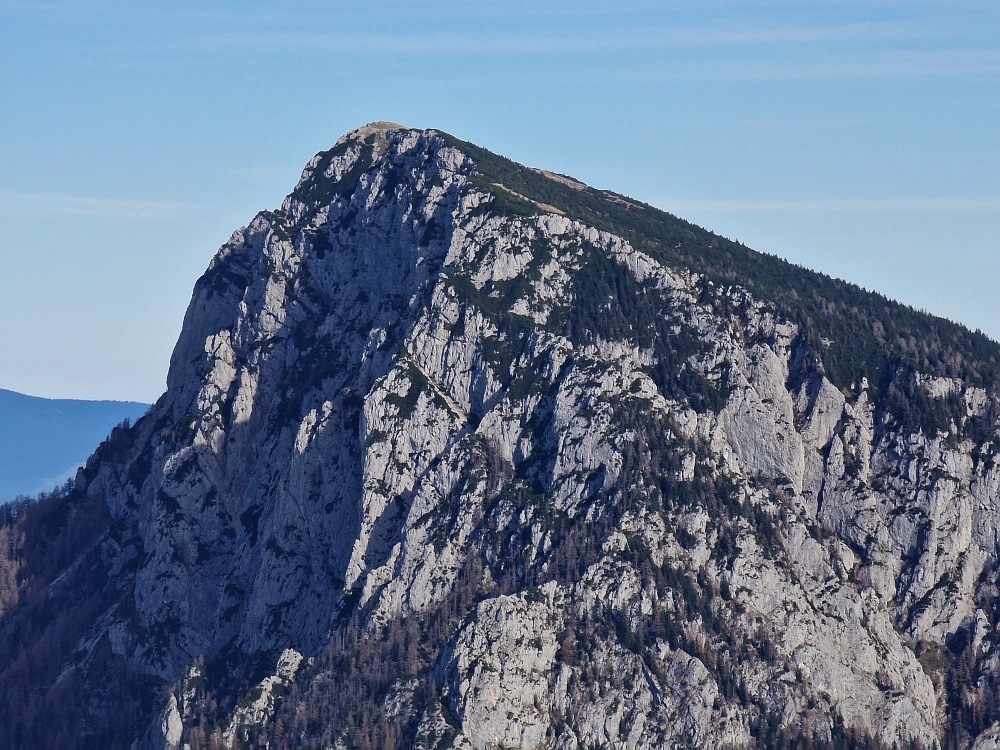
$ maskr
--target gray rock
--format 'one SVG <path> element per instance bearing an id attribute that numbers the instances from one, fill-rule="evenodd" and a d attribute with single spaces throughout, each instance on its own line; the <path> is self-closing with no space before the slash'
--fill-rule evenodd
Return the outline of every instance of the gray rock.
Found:
<path id="1" fill-rule="evenodd" d="M 269 677 L 242 675 L 217 699 L 227 743 L 269 725 L 292 678 L 304 693 L 332 676 L 302 657 L 320 656 L 339 632 L 376 645 L 406 623 L 438 618 L 473 583 L 481 594 L 427 661 L 432 696 L 415 675 L 400 675 L 373 704 L 387 721 L 400 721 L 416 747 L 561 748 L 754 747 L 761 723 L 828 738 L 835 723 L 891 743 L 939 741 L 944 690 L 932 658 L 968 638 L 982 665 L 993 664 L 995 580 L 1000 469 L 959 425 L 947 434 L 904 429 L 876 411 L 863 385 L 848 396 L 817 370 L 795 381 L 796 327 L 744 289 L 715 287 L 682 268 L 668 268 L 619 237 L 551 212 L 505 213 L 477 179 L 473 160 L 436 133 L 377 123 L 354 132 L 312 160 L 279 211 L 262 213 L 225 244 L 197 284 L 171 364 L 166 393 L 130 433 L 129 447 L 89 466 L 88 495 L 107 505 L 117 532 L 102 543 L 103 560 L 130 598 L 131 615 L 116 606 L 102 614 L 66 669 L 78 669 L 105 635 L 114 654 L 171 691 L 149 728 L 147 746 L 179 747 L 193 730 L 201 698 L 184 692 L 196 665 L 225 653 L 278 666 Z M 633 333 L 582 336 L 571 324 L 595 256 L 603 270 L 646 295 L 676 335 L 696 344 L 681 366 L 728 396 L 717 414 L 658 384 L 654 376 L 663 353 Z M 919 376 L 916 385 L 930 399 L 962 398 L 968 420 L 987 414 L 991 396 L 960 381 Z M 995 746 L 994 729 L 973 746 Z"/>

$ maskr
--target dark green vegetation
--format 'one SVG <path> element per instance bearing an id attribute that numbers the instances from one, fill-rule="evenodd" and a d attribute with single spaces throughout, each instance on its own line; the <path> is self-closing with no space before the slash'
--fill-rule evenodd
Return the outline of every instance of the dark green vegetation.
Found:
<path id="1" fill-rule="evenodd" d="M 878 399 L 901 372 L 919 371 L 936 376 L 964 378 L 971 384 L 993 384 L 1000 373 L 1000 346 L 984 334 L 909 307 L 854 285 L 804 268 L 717 235 L 656 208 L 610 192 L 589 188 L 577 189 L 472 144 L 443 133 L 443 138 L 475 159 L 478 173 L 472 182 L 496 195 L 495 208 L 513 215 L 537 214 L 538 208 L 495 186 L 495 182 L 529 199 L 558 208 L 569 217 L 625 238 L 637 249 L 670 266 L 688 268 L 719 285 L 743 285 L 759 299 L 774 302 L 779 312 L 798 325 L 809 355 L 837 387 L 856 391 L 862 377 L 868 377 L 873 395 Z"/>
<path id="2" fill-rule="evenodd" d="M 584 244 L 579 268 L 573 273 L 571 283 L 572 303 L 558 307 L 550 314 L 544 328 L 565 337 L 575 345 L 586 345 L 601 339 L 608 341 L 630 339 L 643 348 L 652 350 L 656 363 L 649 373 L 662 394 L 678 401 L 686 401 L 699 412 L 722 410 L 729 395 L 724 379 L 711 380 L 687 364 L 692 357 L 699 358 L 710 353 L 711 349 L 671 307 L 660 291 L 650 284 L 637 282 L 631 272 L 591 244 Z M 486 283 L 480 291 L 466 278 L 454 275 L 449 281 L 456 294 L 494 320 L 505 334 L 504 341 L 492 340 L 483 346 L 487 357 L 499 373 L 510 375 L 512 366 L 527 349 L 529 335 L 536 329 L 533 320 L 510 312 L 511 306 L 527 292 L 531 281 L 538 276 L 540 259 L 536 257 L 523 274 L 507 281 Z M 517 396 L 519 386 L 526 386 L 526 377 L 511 383 L 513 397 Z M 703 283 L 702 294 L 709 297 L 712 291 Z M 530 367 L 522 375 L 533 373 L 534 369 Z"/>
<path id="3" fill-rule="evenodd" d="M 329 204 L 335 196 L 350 196 L 354 191 L 362 175 L 372 164 L 373 147 L 368 143 L 362 145 L 362 154 L 348 174 L 343 175 L 338 181 L 324 174 L 334 158 L 344 155 L 355 144 L 351 141 L 347 141 L 320 154 L 319 160 L 312 172 L 311 177 L 293 191 L 293 196 L 307 205 L 318 207 Z"/>
<path id="4" fill-rule="evenodd" d="M 109 534 L 109 512 L 100 498 L 90 499 L 70 482 L 52 492 L 14 503 L 12 511 L 0 516 L 0 747 L 13 749 L 46 748 L 127 748 L 141 731 L 141 722 L 161 696 L 155 680 L 135 672 L 122 657 L 114 654 L 107 636 L 96 643 L 87 670 L 61 675 L 67 654 L 72 653 L 98 616 L 118 601 L 123 592 L 110 583 L 97 542 Z M 100 451 L 126 436 L 124 430 L 116 429 Z M 105 710 L 95 715 L 90 706 L 103 703 Z"/>

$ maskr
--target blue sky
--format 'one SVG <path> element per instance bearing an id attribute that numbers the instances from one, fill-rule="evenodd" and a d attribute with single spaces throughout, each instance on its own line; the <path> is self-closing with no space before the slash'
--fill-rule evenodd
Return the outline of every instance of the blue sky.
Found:
<path id="1" fill-rule="evenodd" d="M 1000 311 L 994 301 L 1000 270 L 1000 8 L 997 2 L 629 2 L 415 2 L 71 2 L 0 2 L 0 387 L 47 397 L 152 400 L 162 391 L 168 361 L 194 281 L 231 231 L 281 202 L 309 157 L 352 128 L 379 119 L 442 129 L 520 161 L 639 198 L 763 251 L 851 280 L 1000 338 Z"/>

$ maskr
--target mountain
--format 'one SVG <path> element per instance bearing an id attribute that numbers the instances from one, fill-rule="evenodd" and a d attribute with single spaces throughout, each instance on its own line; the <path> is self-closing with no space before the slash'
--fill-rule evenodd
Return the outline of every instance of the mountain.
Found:
<path id="1" fill-rule="evenodd" d="M 145 413 L 149 405 L 140 403 L 115 401 L 55 400 L 35 397 L 0 389 L 0 502 L 11 499 L 18 495 L 32 495 L 48 490 L 72 477 L 114 426 L 125 420 L 135 421 Z"/>
<path id="2" fill-rule="evenodd" d="M 116 428 L 67 487 L 8 518 L 0 534 L 0 743 L 9 748 L 664 748 L 994 748 L 1000 745 L 999 346 L 981 334 L 746 248 L 637 201 L 520 165 L 437 131 L 375 123 L 348 134 L 312 160 L 279 210 L 260 213 L 223 246 L 198 282 L 171 360 L 166 392 L 135 426 Z"/>

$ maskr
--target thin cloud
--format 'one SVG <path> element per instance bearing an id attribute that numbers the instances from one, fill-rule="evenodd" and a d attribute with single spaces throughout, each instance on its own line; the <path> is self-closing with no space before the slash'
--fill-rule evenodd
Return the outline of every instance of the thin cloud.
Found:
<path id="1" fill-rule="evenodd" d="M 1000 49 L 987 48 L 983 49 L 946 49 L 930 51 L 904 51 L 861 53 L 852 55 L 849 60 L 833 54 L 826 60 L 805 62 L 798 60 L 775 62 L 760 60 L 732 62 L 707 61 L 693 64 L 664 64 L 657 70 L 620 70 L 608 72 L 598 77 L 602 82 L 617 81 L 643 82 L 674 81 L 724 81 L 733 82 L 758 81 L 879 78 L 976 75 L 1000 75 Z"/>
<path id="2" fill-rule="evenodd" d="M 18 3 L 4 3 L 0 4 L 0 11 L 61 11 L 67 8 L 64 4 L 52 2 L 22 2 Z"/>
<path id="3" fill-rule="evenodd" d="M 482 34 L 467 32 L 411 33 L 388 34 L 364 32 L 280 31 L 258 32 L 254 31 L 211 34 L 192 40 L 195 45 L 215 49 L 222 47 L 247 47 L 272 50 L 293 48 L 351 52 L 375 52 L 389 54 L 479 53 L 484 54 L 518 54 L 598 51 L 602 50 L 676 48 L 735 45 L 762 45 L 875 40 L 883 42 L 921 39 L 929 36 L 927 31 L 911 25 L 875 23 L 863 23 L 826 27 L 761 28 L 750 30 L 721 30 L 708 32 L 692 29 L 679 29 L 668 32 L 650 32 L 632 29 L 588 35 L 530 35 L 520 31 L 508 34 Z"/>
<path id="4" fill-rule="evenodd" d="M 225 177 L 264 182 L 272 182 L 278 180 L 290 181 L 294 184 L 298 179 L 302 171 L 301 165 L 263 165 L 227 168 L 220 171 Z"/>
<path id="5" fill-rule="evenodd" d="M 19 218 L 61 217 L 100 218 L 124 220 L 162 220 L 178 218 L 200 208 L 199 204 L 175 201 L 119 199 L 110 199 L 62 194 L 1 192 L 0 197 L 0 216 Z"/>
<path id="6" fill-rule="evenodd" d="M 948 50 L 941 52 L 873 55 L 857 61 L 837 61 L 808 65 L 752 65 L 745 68 L 732 67 L 725 71 L 719 70 L 716 76 L 706 70 L 705 77 L 729 80 L 792 80 L 846 78 L 875 78 L 970 75 L 992 75 L 1000 73 L 1000 52 L 995 50 L 967 51 L 963 50 L 955 51 Z"/>
<path id="7" fill-rule="evenodd" d="M 692 200 L 683 199 L 658 201 L 658 205 L 664 209 L 673 212 L 770 213 L 831 213 L 854 212 L 870 213 L 913 212 L 942 213 L 967 212 L 1000 212 L 1000 199 L 923 198 L 919 199 L 838 199 L 804 200 Z"/>
<path id="8" fill-rule="evenodd" d="M 714 119 L 679 119 L 673 120 L 669 123 L 669 127 L 681 127 L 714 128 L 718 129 L 737 128 L 742 129 L 751 128 L 769 130 L 839 128 L 885 126 L 899 121 L 882 118 L 830 119 L 826 120 L 815 118 L 779 118 Z M 657 128 L 662 129 L 663 125 Z"/>
<path id="9" fill-rule="evenodd" d="M 501 33 L 488 35 L 464 31 L 445 31 L 433 33 L 379 33 L 355 31 L 334 32 L 289 30 L 214 33 L 189 37 L 182 46 L 213 55 L 220 50 L 247 50 L 265 54 L 291 50 L 333 54 L 418 56 L 429 55 L 566 55 L 604 52 L 625 54 L 658 50 L 664 53 L 699 48 L 713 51 L 702 59 L 691 59 L 691 55 L 649 61 L 641 66 L 615 64 L 587 74 L 605 80 L 652 81 L 762 81 L 982 75 L 1000 74 L 1000 49 L 994 44 L 973 45 L 952 40 L 950 46 L 925 47 L 932 38 L 936 46 L 944 41 L 940 33 L 910 24 L 865 23 L 824 27 L 797 27 L 704 31 L 685 29 L 654 31 L 621 28 L 596 34 L 563 34 Z M 725 56 L 714 55 L 714 51 L 726 50 Z M 808 57 L 797 53 L 808 48 Z"/>

